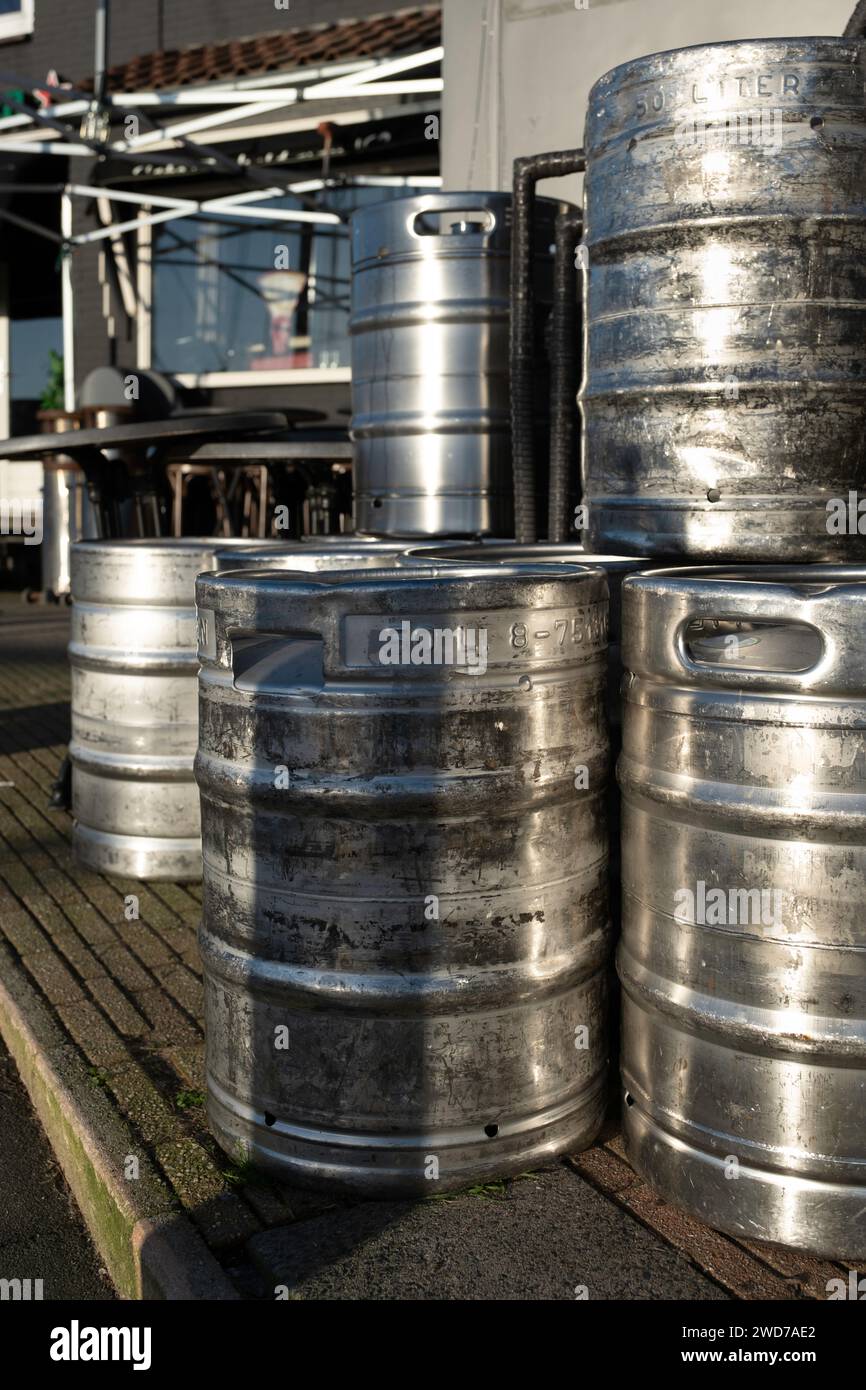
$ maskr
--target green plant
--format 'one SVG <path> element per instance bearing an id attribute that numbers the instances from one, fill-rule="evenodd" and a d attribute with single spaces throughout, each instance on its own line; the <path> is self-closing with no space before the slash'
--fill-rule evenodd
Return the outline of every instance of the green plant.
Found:
<path id="1" fill-rule="evenodd" d="M 175 1097 L 175 1103 L 178 1109 L 184 1109 L 200 1107 L 205 1105 L 206 1098 L 204 1093 L 200 1091 L 188 1090 L 180 1090 Z"/>
<path id="2" fill-rule="evenodd" d="M 248 1158 L 241 1161 L 233 1162 L 229 1168 L 221 1169 L 222 1176 L 230 1186 L 264 1186 L 267 1180 L 260 1171 L 256 1169 Z"/>
<path id="3" fill-rule="evenodd" d="M 49 365 L 48 380 L 40 400 L 40 409 L 45 410 L 60 410 L 64 408 L 65 395 L 64 390 L 64 360 L 62 354 L 57 353 L 54 349 L 49 349 Z"/>
<path id="4" fill-rule="evenodd" d="M 504 1180 L 496 1180 L 486 1183 L 474 1185 L 466 1190 L 467 1195 L 498 1198 L 506 1197 L 507 1191 L 506 1185 Z"/>

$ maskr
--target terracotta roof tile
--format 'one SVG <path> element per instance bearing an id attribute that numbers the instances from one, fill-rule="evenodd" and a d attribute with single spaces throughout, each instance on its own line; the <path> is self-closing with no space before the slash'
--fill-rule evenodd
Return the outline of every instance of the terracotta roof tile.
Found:
<path id="1" fill-rule="evenodd" d="M 334 22 L 304 29 L 286 30 L 185 49 L 139 55 L 123 65 L 112 67 L 108 74 L 109 90 L 126 91 L 171 88 L 191 84 L 336 62 L 355 57 L 386 57 L 434 46 L 441 42 L 441 11 L 438 3 L 355 20 Z M 92 78 L 76 84 L 86 90 L 92 88 Z"/>

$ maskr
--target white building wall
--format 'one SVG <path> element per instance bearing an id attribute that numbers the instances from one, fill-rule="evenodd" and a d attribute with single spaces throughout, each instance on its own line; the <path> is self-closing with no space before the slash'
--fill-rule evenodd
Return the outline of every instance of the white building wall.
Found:
<path id="1" fill-rule="evenodd" d="M 587 0 L 544 0 L 444 0 L 445 89 L 441 130 L 444 186 L 453 189 L 510 189 L 512 162 L 517 155 L 581 146 L 588 91 L 600 75 L 618 64 L 649 53 L 687 45 L 744 38 L 841 33 L 854 7 L 854 0 L 686 0 Z M 578 180 L 545 183 L 543 193 L 578 198 Z"/>

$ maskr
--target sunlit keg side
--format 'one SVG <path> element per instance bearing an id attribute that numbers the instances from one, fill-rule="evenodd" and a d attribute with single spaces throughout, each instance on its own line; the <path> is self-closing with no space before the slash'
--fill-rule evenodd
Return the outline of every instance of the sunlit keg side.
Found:
<path id="1" fill-rule="evenodd" d="M 581 395 L 585 486 L 591 549 L 718 560 L 849 561 L 866 557 L 866 526 L 840 525 L 839 509 L 853 488 L 866 497 L 866 437 L 862 428 L 866 391 L 860 352 L 866 318 L 866 130 L 862 119 L 866 64 L 862 40 L 800 37 L 704 45 L 640 58 L 607 72 L 590 92 L 586 124 L 585 231 L 585 372 Z"/>
<path id="2" fill-rule="evenodd" d="M 623 992 L 622 1075 L 626 1147 L 631 1163 L 662 1197 L 722 1231 L 854 1260 L 866 1257 L 866 971 L 866 648 L 866 570 L 855 566 L 755 567 L 657 571 L 630 578 L 624 584 L 624 656 L 628 677 L 619 779 L 623 797 L 623 933 L 618 962 Z"/>
<path id="3" fill-rule="evenodd" d="M 69 651 L 72 684 L 70 749 L 75 852 L 80 862 L 96 870 L 128 877 L 184 881 L 201 878 L 199 803 L 192 770 L 198 729 L 195 575 L 213 567 L 214 550 L 234 544 L 222 538 L 151 539 L 147 540 L 89 540 L 76 543 L 71 548 L 72 627 Z"/>
<path id="4" fill-rule="evenodd" d="M 225 1149 L 303 1183 L 374 1194 L 431 1194 L 524 1169 L 592 1141 L 602 1120 L 607 1090 L 606 996 L 611 944 L 607 896 L 605 665 L 607 584 L 600 570 L 550 565 L 530 574 L 517 567 L 321 573 L 307 577 L 264 569 L 202 576 L 197 585 L 201 648 L 201 736 L 195 771 L 201 789 L 205 870 L 201 940 L 206 984 L 208 1114 L 213 1132 Z"/>
<path id="5" fill-rule="evenodd" d="M 505 192 L 429 193 L 361 209 L 352 217 L 352 435 L 355 445 L 355 525 L 364 532 L 390 536 L 507 535 L 513 528 L 510 429 L 509 359 L 511 195 Z M 554 223 L 560 204 L 543 198 L 537 204 L 535 291 L 538 314 L 538 401 L 547 402 L 549 385 L 544 349 L 544 326 L 552 305 Z"/>

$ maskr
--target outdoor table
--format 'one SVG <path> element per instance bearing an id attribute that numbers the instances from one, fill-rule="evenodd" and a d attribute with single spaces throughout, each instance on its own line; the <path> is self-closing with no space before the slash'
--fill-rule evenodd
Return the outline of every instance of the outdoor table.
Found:
<path id="1" fill-rule="evenodd" d="M 304 464 L 328 463 L 350 467 L 353 456 L 353 445 L 344 435 L 333 439 L 290 434 L 278 440 L 272 437 L 245 438 L 232 441 L 195 443 L 191 448 L 185 443 L 172 451 L 165 465 L 172 492 L 172 535 L 183 535 L 183 503 L 189 481 L 198 476 L 209 477 L 219 523 L 227 536 L 238 533 L 237 527 L 232 525 L 231 508 L 240 493 L 245 521 L 252 515 L 255 508 L 256 528 L 260 537 L 265 535 L 270 470 L 275 467 L 300 472 L 311 490 L 317 482 L 305 469 Z"/>
<path id="2" fill-rule="evenodd" d="M 178 443 L 208 436 L 245 435 L 285 431 L 289 414 L 298 419 L 310 418 L 307 412 L 273 411 L 242 411 L 175 415 L 163 420 L 137 422 L 99 428 L 23 436 L 0 441 L 0 457 L 11 461 L 41 458 L 55 454 L 69 455 L 82 465 L 89 491 L 99 516 L 102 535 L 112 539 L 124 535 L 119 503 L 133 497 L 139 536 L 161 534 L 156 470 L 170 448 Z M 151 528 L 147 528 L 146 510 L 151 514 Z"/>

